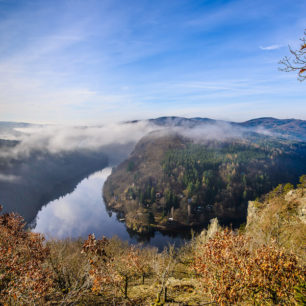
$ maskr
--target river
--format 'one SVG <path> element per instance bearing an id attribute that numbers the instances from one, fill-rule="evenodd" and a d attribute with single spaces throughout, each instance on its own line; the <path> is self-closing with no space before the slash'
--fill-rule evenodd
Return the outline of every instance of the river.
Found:
<path id="1" fill-rule="evenodd" d="M 124 223 L 118 220 L 116 213 L 107 211 L 102 195 L 102 188 L 105 181 L 111 173 L 111 168 L 106 168 L 95 173 L 84 179 L 78 184 L 73 192 L 50 202 L 41 208 L 36 217 L 36 225 L 33 231 L 43 233 L 47 239 L 80 238 L 78 237 L 86 238 L 89 234 L 94 233 L 97 238 L 104 236 L 109 238 L 116 236 L 132 244 L 143 243 L 141 244 L 154 246 L 161 250 L 170 244 L 181 245 L 184 241 L 182 237 L 173 237 L 159 232 L 155 232 L 153 237 L 143 236 L 139 236 L 128 232 Z"/>

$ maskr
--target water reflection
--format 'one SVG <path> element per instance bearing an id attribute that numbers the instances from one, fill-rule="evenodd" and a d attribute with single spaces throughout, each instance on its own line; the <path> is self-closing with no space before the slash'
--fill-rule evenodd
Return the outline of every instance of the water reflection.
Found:
<path id="1" fill-rule="evenodd" d="M 80 182 L 72 193 L 58 199 L 50 202 L 39 211 L 36 218 L 36 225 L 34 231 L 42 233 L 48 238 L 70 238 L 87 237 L 88 234 L 95 233 L 96 237 L 106 236 L 107 237 L 117 236 L 123 240 L 127 240 L 131 243 L 135 244 L 141 241 L 145 245 L 149 244 L 157 247 L 161 249 L 169 243 L 179 245 L 183 242 L 182 238 L 176 237 L 172 237 L 156 232 L 150 237 L 143 237 L 128 232 L 124 224 L 118 220 L 116 214 L 108 212 L 105 207 L 102 197 L 102 187 L 106 179 L 111 174 L 111 168 L 106 168 L 101 171 L 97 172 Z"/>

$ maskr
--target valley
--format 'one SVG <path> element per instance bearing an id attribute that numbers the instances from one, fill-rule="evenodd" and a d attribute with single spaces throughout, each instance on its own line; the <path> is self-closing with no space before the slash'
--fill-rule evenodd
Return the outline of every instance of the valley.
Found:
<path id="1" fill-rule="evenodd" d="M 144 131 L 137 137 L 125 134 L 123 143 L 116 140 L 101 145 L 97 143 L 94 148 L 77 148 L 76 138 L 85 143 L 93 141 L 75 136 L 70 140 L 69 133 L 61 151 L 60 146 L 55 152 L 45 149 L 42 144 L 26 149 L 32 136 L 23 133 L 34 128 L 41 130 L 40 135 L 41 141 L 49 145 L 54 141 L 48 134 L 44 136 L 44 127 L 22 123 L 1 123 L 0 128 L 3 138 L 0 143 L 1 148 L 0 165 L 1 170 L 0 185 L 0 201 L 4 206 L 5 211 L 13 211 L 22 215 L 28 223 L 34 222 L 38 212 L 43 206 L 72 192 L 80 182 L 91 174 L 110 165 L 114 168 L 103 188 L 103 196 L 107 210 L 114 212 L 125 226 L 130 236 L 141 241 L 149 241 L 158 233 L 168 236 L 190 237 L 190 229 L 197 231 L 207 226 L 210 219 L 217 217 L 221 224 L 237 227 L 246 222 L 247 202 L 257 198 L 278 184 L 287 181 L 295 184 L 298 177 L 305 172 L 305 122 L 300 120 L 282 120 L 271 118 L 260 118 L 241 123 L 228 122 L 202 118 L 161 117 L 154 119 L 124 123 L 123 127 L 137 131 L 139 123 Z M 87 137 L 91 137 L 91 130 L 85 127 L 75 129 L 75 133 L 88 133 Z M 76 149 L 63 149 L 68 146 L 71 140 Z M 59 136 L 67 131 L 59 131 Z"/>
<path id="2" fill-rule="evenodd" d="M 282 304 L 299 303 L 304 300 L 305 224 L 305 190 L 306 142 L 293 130 L 274 133 L 272 126 L 267 130 L 221 122 L 198 123 L 206 119 L 158 118 L 156 124 L 150 123 L 146 133 L 139 133 L 137 141 L 127 133 L 118 141 L 86 149 L 78 143 L 91 143 L 92 134 L 77 136 L 80 129 L 74 130 L 73 139 L 59 134 L 50 136 L 40 135 L 41 141 L 30 148 L 28 138 L 17 134 L 15 139 L 1 140 L 1 159 L 0 196 L 7 212 L 16 211 L 25 216 L 26 223 L 14 213 L 0 215 L 1 256 L 3 267 L 0 296 L 1 301 L 24 303 L 25 299 L 37 303 L 142 305 L 166 305 L 170 303 L 196 305 L 207 302 L 256 304 L 265 299 L 268 304 Z M 45 148 L 57 138 L 63 140 L 61 146 Z M 24 225 L 35 219 L 36 223 L 30 232 Z M 76 145 L 68 151 L 66 145 L 74 141 Z M 29 282 L 28 274 L 34 275 Z M 135 123 L 126 123 L 133 127 Z"/>
<path id="3" fill-rule="evenodd" d="M 249 129 L 241 131 L 234 128 L 226 133 L 221 137 L 207 135 L 207 131 L 214 132 L 211 124 L 206 126 L 187 119 L 181 120 L 170 118 L 166 120 L 159 120 L 159 124 L 166 124 L 168 129 L 154 132 L 141 139 L 128 159 L 115 168 L 105 183 L 103 190 L 104 199 L 108 208 L 121 214 L 125 219 L 126 225 L 130 230 L 144 235 L 157 230 L 172 232 L 182 231 L 188 228 L 202 228 L 208 225 L 210 219 L 217 217 L 221 224 L 237 227 L 246 222 L 247 202 L 260 197 L 280 183 L 288 181 L 295 184 L 299 176 L 306 172 L 306 143 L 293 137 L 264 135 Z M 203 135 L 195 138 L 196 130 L 200 126 Z M 184 126 L 184 130 L 169 128 L 170 127 Z"/>

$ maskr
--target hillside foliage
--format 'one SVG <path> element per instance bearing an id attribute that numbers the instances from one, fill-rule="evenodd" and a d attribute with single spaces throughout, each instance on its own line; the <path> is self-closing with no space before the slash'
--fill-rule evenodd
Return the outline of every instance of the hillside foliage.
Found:
<path id="1" fill-rule="evenodd" d="M 3 214 L 0 218 L 0 300 L 8 304 L 32 304 L 44 301 L 47 297 L 53 285 L 51 272 L 45 263 L 49 255 L 49 249 L 43 245 L 44 238 L 41 235 L 25 231 L 22 218 L 12 213 L 13 214 Z"/>
<path id="2" fill-rule="evenodd" d="M 128 227 L 135 232 L 142 233 L 153 231 L 157 228 L 170 231 L 174 228 L 198 226 L 208 223 L 210 219 L 217 217 L 221 223 L 238 225 L 245 222 L 248 201 L 260 197 L 279 184 L 285 181 L 296 183 L 296 178 L 306 171 L 306 144 L 301 142 L 290 142 L 277 139 L 251 136 L 244 139 L 230 139 L 222 141 L 206 141 L 202 143 L 176 135 L 159 137 L 145 137 L 137 146 L 130 158 L 117 167 L 108 178 L 104 186 L 104 197 L 109 209 L 119 212 L 124 216 Z"/>
<path id="3" fill-rule="evenodd" d="M 215 302 L 223 304 L 235 304 L 246 302 L 253 304 L 294 304 L 296 301 L 296 288 L 302 288 L 305 280 L 305 276 L 303 270 L 299 265 L 295 255 L 287 253 L 279 249 L 273 242 L 269 245 L 263 245 L 255 249 L 251 249 L 251 241 L 243 235 L 227 230 L 219 232 L 205 243 L 198 245 L 195 253 L 194 266 L 204 290 Z"/>
<path id="4" fill-rule="evenodd" d="M 290 231 L 300 217 L 300 226 L 306 223 L 299 211 L 304 208 L 306 199 L 305 190 L 306 176 L 301 176 L 298 188 L 284 185 L 279 186 L 266 195 L 264 203 L 257 202 L 257 211 L 251 211 L 245 229 L 235 230 L 221 227 L 216 219 L 212 220 L 209 228 L 178 249 L 170 246 L 160 253 L 154 248 L 132 246 L 116 238 L 106 238 L 96 239 L 94 235 L 89 235 L 87 240 L 62 240 L 44 241 L 43 237 L 25 229 L 22 218 L 14 214 L 1 214 L 0 219 L 0 304 L 11 305 L 52 305 L 56 304 L 93 305 L 99 304 L 110 305 L 162 305 L 169 304 L 200 305 L 204 303 L 256 305 L 303 305 L 305 301 L 305 260 L 301 249 L 305 244 L 305 226 L 295 236 L 288 233 L 285 244 L 283 236 L 286 226 Z M 267 210 L 286 217 L 278 219 L 279 232 L 274 230 L 274 222 Z M 255 225 L 262 227 L 254 236 Z M 293 217 L 287 219 L 286 213 Z M 275 210 L 276 205 L 282 209 Z"/>

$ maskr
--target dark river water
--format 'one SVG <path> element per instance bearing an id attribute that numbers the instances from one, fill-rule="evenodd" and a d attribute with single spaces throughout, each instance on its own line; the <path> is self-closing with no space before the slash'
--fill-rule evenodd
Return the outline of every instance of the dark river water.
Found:
<path id="1" fill-rule="evenodd" d="M 157 247 L 161 250 L 170 244 L 181 245 L 184 241 L 182 235 L 176 237 L 156 232 L 151 237 L 145 236 L 139 236 L 128 232 L 123 222 L 118 220 L 116 213 L 108 212 L 102 197 L 102 188 L 106 179 L 111 172 L 111 168 L 106 168 L 101 171 L 99 171 L 82 180 L 77 186 L 73 192 L 48 203 L 38 213 L 36 219 L 36 225 L 33 231 L 43 233 L 47 239 L 56 238 L 86 238 L 89 234 L 94 233 L 97 238 L 104 236 L 109 237 L 117 236 L 123 240 L 129 241 L 129 243 L 134 244 L 140 243 Z"/>

